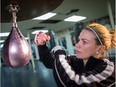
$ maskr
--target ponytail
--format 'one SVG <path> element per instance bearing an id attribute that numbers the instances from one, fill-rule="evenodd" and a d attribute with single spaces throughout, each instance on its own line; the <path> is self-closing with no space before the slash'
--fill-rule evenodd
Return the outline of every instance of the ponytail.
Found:
<path id="1" fill-rule="evenodd" d="M 116 46 L 116 33 L 115 29 L 111 29 L 112 30 L 109 30 L 110 35 L 111 33 L 111 48 L 115 48 Z"/>

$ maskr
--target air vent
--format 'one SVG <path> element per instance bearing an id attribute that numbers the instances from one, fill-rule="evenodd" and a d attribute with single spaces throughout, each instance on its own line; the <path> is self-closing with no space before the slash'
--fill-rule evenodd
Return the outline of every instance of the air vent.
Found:
<path id="1" fill-rule="evenodd" d="M 45 28 L 45 26 L 41 26 L 43 27 L 33 27 L 27 30 L 37 30 Z"/>
<path id="2" fill-rule="evenodd" d="M 54 24 L 60 22 L 62 20 L 45 20 L 39 23 L 43 23 L 52 24 L 50 23 Z"/>

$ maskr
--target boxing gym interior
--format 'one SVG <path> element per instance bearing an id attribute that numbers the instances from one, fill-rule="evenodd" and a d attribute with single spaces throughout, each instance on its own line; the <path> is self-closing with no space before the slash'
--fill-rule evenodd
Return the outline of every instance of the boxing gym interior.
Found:
<path id="1" fill-rule="evenodd" d="M 57 87 L 56 83 L 54 78 L 52 69 L 46 68 L 40 60 L 39 52 L 37 43 L 36 45 L 35 42 L 35 36 L 37 32 L 41 31 L 47 33 L 52 39 L 46 43 L 51 50 L 54 46 L 59 45 L 63 46 L 67 54 L 72 55 L 70 54 L 75 54 L 75 45 L 78 40 L 78 37 L 81 31 L 84 27 L 86 25 L 93 22 L 97 22 L 102 24 L 106 26 L 109 29 L 113 29 L 116 27 L 116 23 L 115 18 L 116 20 L 115 11 L 115 0 L 1 0 L 1 14 L 0 41 L 0 49 L 1 53 L 0 58 L 1 58 L 0 67 L 0 75 L 1 81 L 0 83 L 1 87 Z M 27 56 L 30 56 L 30 60 L 28 57 L 25 61 L 27 62 L 19 62 L 19 65 L 11 65 L 8 58 L 16 57 L 18 61 L 23 56 L 19 57 L 19 56 L 25 54 L 25 52 L 21 50 L 26 48 L 22 44 L 21 40 L 23 39 L 17 40 L 16 38 L 18 35 L 14 33 L 16 32 L 20 33 L 19 34 L 20 38 L 24 38 L 26 39 L 25 43 L 28 43 L 27 49 L 29 46 L 30 48 L 29 54 L 27 51 Z M 106 54 L 111 61 L 115 62 L 115 49 L 111 49 L 108 54 Z M 21 43 L 19 45 L 15 45 L 20 51 L 15 51 L 16 54 L 12 54 L 10 46 L 16 44 L 14 43 L 20 42 L 21 42 Z M 82 19 L 76 18 L 80 20 L 67 21 L 66 18 L 70 17 L 75 15 L 77 16 L 81 16 Z M 53 15 L 49 18 L 47 20 L 45 16 L 43 19 L 38 19 L 36 18 L 46 14 L 49 13 L 53 13 Z M 13 31 L 14 26 L 18 27 L 17 31 Z"/>

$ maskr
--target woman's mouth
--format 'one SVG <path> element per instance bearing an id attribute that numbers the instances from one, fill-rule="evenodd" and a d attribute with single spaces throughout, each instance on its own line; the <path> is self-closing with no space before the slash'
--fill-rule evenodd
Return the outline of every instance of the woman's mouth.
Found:
<path id="1" fill-rule="evenodd" d="M 76 53 L 78 54 L 82 53 L 81 52 L 77 50 Z"/>

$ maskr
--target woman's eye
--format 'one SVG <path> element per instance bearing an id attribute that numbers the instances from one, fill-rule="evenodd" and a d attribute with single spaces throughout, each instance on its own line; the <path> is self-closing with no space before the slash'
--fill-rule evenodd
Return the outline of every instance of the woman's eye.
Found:
<path id="1" fill-rule="evenodd" d="M 83 44 L 87 44 L 87 41 L 83 41 Z"/>

